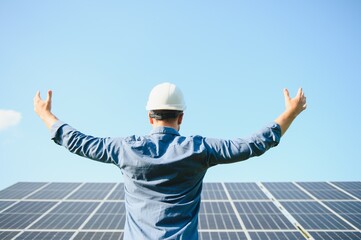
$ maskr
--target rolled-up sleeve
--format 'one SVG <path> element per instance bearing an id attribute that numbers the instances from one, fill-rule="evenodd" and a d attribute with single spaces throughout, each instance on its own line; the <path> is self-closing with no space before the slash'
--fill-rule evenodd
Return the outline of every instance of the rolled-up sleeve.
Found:
<path id="1" fill-rule="evenodd" d="M 281 135 L 281 130 L 280 126 L 276 123 L 271 123 L 259 131 L 248 138 L 239 138 L 231 140 L 207 139 L 206 137 L 204 140 L 205 147 L 207 148 L 208 156 L 207 158 L 209 167 L 219 164 L 223 164 L 236 162 L 246 160 L 252 157 L 261 155 L 271 148 L 278 145 L 280 141 Z"/>
<path id="2" fill-rule="evenodd" d="M 116 145 L 120 144 L 120 141 L 115 140 L 111 138 L 101 138 L 83 134 L 72 127 L 71 126 L 60 121 L 57 121 L 51 128 L 51 139 L 57 144 L 63 146 L 73 153 L 90 159 L 107 163 L 111 163 L 118 164 L 118 153 L 119 149 Z"/>

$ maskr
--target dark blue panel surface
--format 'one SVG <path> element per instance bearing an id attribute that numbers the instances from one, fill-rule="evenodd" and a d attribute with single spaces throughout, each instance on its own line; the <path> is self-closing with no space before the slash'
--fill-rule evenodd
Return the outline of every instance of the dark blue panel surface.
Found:
<path id="1" fill-rule="evenodd" d="M 108 232 L 80 232 L 77 234 L 73 240 L 88 240 L 92 239 L 97 240 L 122 240 L 123 238 L 123 233 L 121 232 L 112 232 L 106 231 Z"/>
<path id="2" fill-rule="evenodd" d="M 249 232 L 249 234 L 252 240 L 263 240 L 267 239 L 274 240 L 294 240 L 307 239 L 299 232 Z"/>
<path id="3" fill-rule="evenodd" d="M 325 182 L 299 182 L 298 184 L 309 192 L 318 199 L 321 200 L 345 200 L 352 199 L 350 196 L 344 193 Z"/>
<path id="4" fill-rule="evenodd" d="M 310 235 L 316 240 L 331 240 L 329 239 L 336 240 L 361 240 L 361 233 L 359 232 L 315 232 L 309 231 Z"/>
<path id="5" fill-rule="evenodd" d="M 245 240 L 247 239 L 244 233 L 245 232 L 240 232 L 236 231 L 238 232 L 200 232 L 199 235 L 199 240 Z"/>
<path id="6" fill-rule="evenodd" d="M 256 183 L 225 183 L 225 185 L 230 195 L 233 200 L 264 200 L 269 199 L 259 187 Z"/>
<path id="7" fill-rule="evenodd" d="M 311 197 L 304 192 L 299 188 L 297 186 L 290 182 L 265 182 L 267 183 L 263 183 L 263 184 L 272 194 L 276 199 L 281 200 L 304 200 L 311 199 Z"/>
<path id="8" fill-rule="evenodd" d="M 227 196 L 223 187 L 221 183 L 204 183 L 203 185 L 202 194 L 201 196 L 203 200 L 227 200 Z"/>

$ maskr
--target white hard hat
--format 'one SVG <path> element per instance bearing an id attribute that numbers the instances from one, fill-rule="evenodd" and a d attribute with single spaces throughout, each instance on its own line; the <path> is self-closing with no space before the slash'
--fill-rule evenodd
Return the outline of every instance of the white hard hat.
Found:
<path id="1" fill-rule="evenodd" d="M 155 86 L 151 91 L 149 95 L 148 101 L 146 106 L 146 110 L 148 111 L 155 110 L 172 110 L 183 111 L 187 108 L 186 107 L 184 100 L 183 95 L 180 89 L 175 85 L 171 83 L 166 82 Z"/>

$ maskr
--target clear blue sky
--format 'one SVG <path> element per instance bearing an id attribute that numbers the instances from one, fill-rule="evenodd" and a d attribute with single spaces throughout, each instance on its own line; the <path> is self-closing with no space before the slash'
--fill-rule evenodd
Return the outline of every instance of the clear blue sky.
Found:
<path id="1" fill-rule="evenodd" d="M 177 84 L 183 91 L 188 105 L 181 131 L 185 135 L 200 135 L 222 138 L 246 137 L 277 117 L 284 109 L 282 89 L 287 87 L 293 96 L 299 87 L 303 87 L 308 101 L 308 109 L 295 121 L 278 146 L 262 156 L 241 163 L 213 167 L 206 175 L 205 181 L 297 181 L 360 180 L 361 158 L 360 148 L 361 124 L 361 2 L 357 0 L 297 1 L 226 1 L 0 1 L 0 108 L 4 125 L 0 130 L 0 189 L 19 181 L 123 181 L 118 167 L 95 162 L 73 155 L 50 141 L 49 132 L 33 111 L 32 99 L 38 89 L 44 97 L 48 89 L 54 90 L 53 111 L 59 118 L 86 133 L 97 136 L 112 136 L 145 135 L 151 130 L 145 109 L 148 93 L 155 84 L 167 81 Z M 20 121 L 5 119 L 4 110 L 12 110 L 22 115 Z"/>

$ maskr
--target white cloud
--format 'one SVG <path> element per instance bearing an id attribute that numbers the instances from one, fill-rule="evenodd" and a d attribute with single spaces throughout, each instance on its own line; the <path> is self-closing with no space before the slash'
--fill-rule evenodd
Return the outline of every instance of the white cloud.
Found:
<path id="1" fill-rule="evenodd" d="M 6 110 L 0 109 L 0 131 L 15 125 L 19 124 L 21 119 L 21 113 L 17 112 L 13 110 Z"/>

